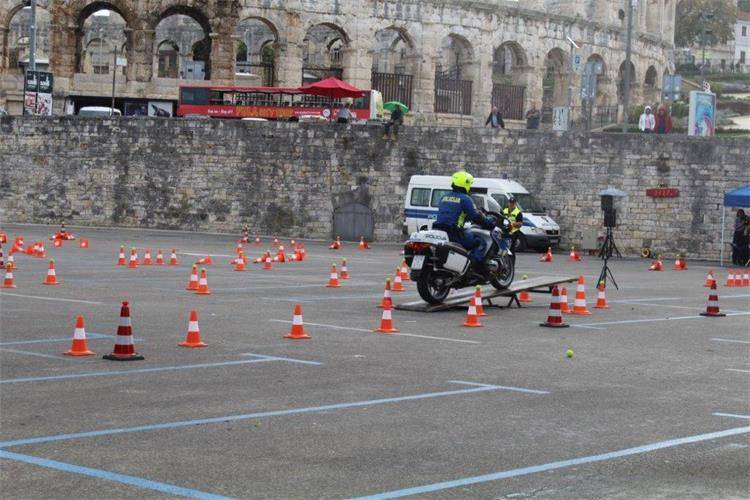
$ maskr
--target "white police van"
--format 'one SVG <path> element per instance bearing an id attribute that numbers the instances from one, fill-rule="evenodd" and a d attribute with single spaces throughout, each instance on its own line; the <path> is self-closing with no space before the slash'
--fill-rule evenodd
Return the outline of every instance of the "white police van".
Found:
<path id="1" fill-rule="evenodd" d="M 517 204 L 523 213 L 523 225 L 521 229 L 522 236 L 519 240 L 517 250 L 528 248 L 545 250 L 549 247 L 558 245 L 560 240 L 560 229 L 558 224 L 546 214 L 546 210 L 537 201 L 524 187 L 517 182 L 506 179 L 476 178 L 470 193 L 477 207 L 489 212 L 499 212 L 506 207 L 508 198 L 512 196 L 517 200 Z M 438 208 L 442 197 L 451 191 L 451 177 L 442 176 L 416 175 L 411 177 L 406 195 L 404 217 L 404 231 L 407 235 L 422 229 L 430 229 L 437 216 Z"/>

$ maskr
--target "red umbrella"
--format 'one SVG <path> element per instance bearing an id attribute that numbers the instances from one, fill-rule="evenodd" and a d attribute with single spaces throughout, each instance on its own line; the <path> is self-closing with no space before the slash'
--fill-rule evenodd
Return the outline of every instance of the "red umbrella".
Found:
<path id="1" fill-rule="evenodd" d="M 329 78 L 301 87 L 299 90 L 306 94 L 321 96 L 332 98 L 354 98 L 364 96 L 364 91 L 334 77 Z"/>

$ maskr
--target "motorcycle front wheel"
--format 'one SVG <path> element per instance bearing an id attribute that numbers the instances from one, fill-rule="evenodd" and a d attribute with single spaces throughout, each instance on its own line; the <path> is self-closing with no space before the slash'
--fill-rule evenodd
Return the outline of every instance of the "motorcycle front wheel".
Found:
<path id="1" fill-rule="evenodd" d="M 417 287 L 420 297 L 426 302 L 430 304 L 441 304 L 447 297 L 450 291 L 450 287 L 446 286 L 443 286 L 438 282 L 442 280 L 433 273 L 431 269 L 424 269 L 420 275 L 417 283 Z"/>
<path id="2" fill-rule="evenodd" d="M 491 278 L 490 283 L 492 286 L 498 290 L 505 290 L 512 284 L 514 277 L 515 271 L 513 259 L 509 254 L 504 256 L 498 256 L 497 259 L 500 265 L 500 269 L 496 275 Z"/>

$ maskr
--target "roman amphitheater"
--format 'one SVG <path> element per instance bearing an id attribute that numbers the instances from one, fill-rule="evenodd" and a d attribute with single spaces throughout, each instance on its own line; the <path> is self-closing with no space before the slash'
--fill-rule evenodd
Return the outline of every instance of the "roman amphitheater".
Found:
<path id="1" fill-rule="evenodd" d="M 209 85 L 272 86 L 293 87 L 334 74 L 359 87 L 381 90 L 387 99 L 398 99 L 410 105 L 412 119 L 420 123 L 480 124 L 493 103 L 500 106 L 508 119 L 520 119 L 533 104 L 547 111 L 572 99 L 574 114 L 581 112 L 581 66 L 593 61 L 597 86 L 591 113 L 604 120 L 622 111 L 625 65 L 626 25 L 625 0 L 364 0 L 38 0 L 37 68 L 54 73 L 54 114 L 72 113 L 83 104 L 107 105 L 115 71 L 117 104 L 153 101 L 177 102 L 178 86 L 205 79 Z M 633 102 L 658 100 L 664 74 L 672 71 L 675 0 L 639 0 L 635 9 L 631 82 Z M 23 107 L 23 71 L 29 60 L 29 11 L 20 0 L 0 0 L 0 107 L 19 115 Z M 580 48 L 575 50 L 567 38 L 574 40 Z"/>

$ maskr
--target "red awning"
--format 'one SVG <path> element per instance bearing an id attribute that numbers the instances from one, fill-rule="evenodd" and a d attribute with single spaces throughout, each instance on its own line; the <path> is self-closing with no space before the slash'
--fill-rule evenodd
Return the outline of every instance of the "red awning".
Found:
<path id="1" fill-rule="evenodd" d="M 357 88 L 348 83 L 333 77 L 328 78 L 299 88 L 299 90 L 306 94 L 321 96 L 332 98 L 351 98 L 362 97 L 366 91 Z"/>

